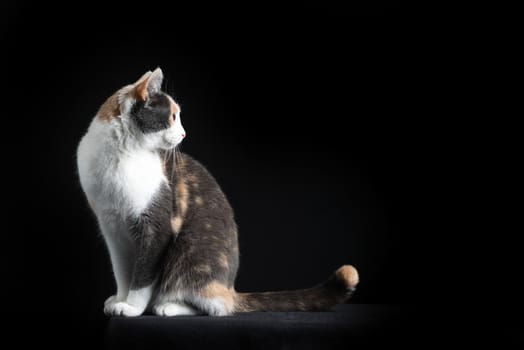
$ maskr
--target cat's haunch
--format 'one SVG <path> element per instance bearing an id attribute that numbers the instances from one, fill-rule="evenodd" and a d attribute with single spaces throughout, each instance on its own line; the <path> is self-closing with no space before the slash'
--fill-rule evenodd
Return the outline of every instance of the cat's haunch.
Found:
<path id="1" fill-rule="evenodd" d="M 156 315 L 167 316 L 202 314 L 220 316 L 252 311 L 324 311 L 348 299 L 359 282 L 357 270 L 349 265 L 342 266 L 324 282 L 312 288 L 302 290 L 256 293 L 238 293 L 233 289 L 239 262 L 237 229 L 232 208 L 217 182 L 200 163 L 177 149 L 186 134 L 181 122 L 180 107 L 170 96 L 161 91 L 163 72 L 158 68 L 152 72 L 147 72 L 137 81 L 120 89 L 103 103 L 78 147 L 77 162 L 81 186 L 96 217 L 109 251 L 117 288 L 116 294 L 108 298 L 103 306 L 107 315 L 137 316 L 149 309 Z"/>

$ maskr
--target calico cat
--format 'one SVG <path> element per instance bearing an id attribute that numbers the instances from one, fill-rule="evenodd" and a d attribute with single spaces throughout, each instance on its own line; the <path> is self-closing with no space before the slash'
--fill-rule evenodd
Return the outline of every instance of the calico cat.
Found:
<path id="1" fill-rule="evenodd" d="M 160 90 L 164 73 L 159 69 L 146 73 L 137 81 L 120 89 L 103 103 L 78 147 L 77 162 L 81 186 L 95 215 L 108 248 L 117 287 L 116 294 L 105 300 L 104 311 L 107 315 L 138 316 L 149 310 L 157 315 L 166 316 L 203 314 L 221 316 L 250 311 L 316 311 L 325 310 L 348 299 L 358 283 L 357 270 L 349 265 L 342 266 L 324 282 L 310 289 L 260 293 L 237 293 L 234 284 L 239 262 L 237 230 L 232 209 L 216 181 L 202 165 L 188 155 L 179 152 L 174 148 L 186 137 L 180 115 L 180 107 L 170 96 Z"/>

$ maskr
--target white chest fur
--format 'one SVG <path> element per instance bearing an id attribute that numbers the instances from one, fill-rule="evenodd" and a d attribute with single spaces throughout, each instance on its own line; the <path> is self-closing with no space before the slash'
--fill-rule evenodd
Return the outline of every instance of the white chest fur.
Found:
<path id="1" fill-rule="evenodd" d="M 117 213 L 124 218 L 138 216 L 147 208 L 165 180 L 159 155 L 154 152 L 138 148 L 134 150 L 130 149 L 123 150 L 110 135 L 107 125 L 99 125 L 104 122 L 94 120 L 88 132 L 81 141 L 78 150 L 78 164 L 80 180 L 84 191 L 97 215 L 110 212 Z"/>
<path id="2" fill-rule="evenodd" d="M 159 189 L 164 178 L 162 167 L 159 156 L 147 151 L 142 151 L 122 156 L 115 168 L 115 173 L 106 177 L 107 185 L 112 186 L 115 190 L 116 197 L 111 200 L 118 201 L 121 197 L 126 211 L 130 211 L 131 216 L 137 216 L 145 210 Z"/>

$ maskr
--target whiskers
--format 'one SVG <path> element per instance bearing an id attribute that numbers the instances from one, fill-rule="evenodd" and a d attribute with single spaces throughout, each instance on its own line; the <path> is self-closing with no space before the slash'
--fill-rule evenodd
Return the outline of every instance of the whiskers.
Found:
<path id="1" fill-rule="evenodd" d="M 174 183 L 175 176 L 178 171 L 179 173 L 182 168 L 182 157 L 179 145 L 178 145 L 173 148 L 164 151 L 163 157 L 163 161 L 165 165 L 166 174 L 171 185 Z"/>
<path id="2" fill-rule="evenodd" d="M 182 155 L 180 149 L 180 144 L 178 144 L 172 151 L 174 155 L 173 163 L 174 163 L 173 169 L 177 168 L 175 169 L 178 171 L 180 171 L 183 165 L 182 162 Z"/>

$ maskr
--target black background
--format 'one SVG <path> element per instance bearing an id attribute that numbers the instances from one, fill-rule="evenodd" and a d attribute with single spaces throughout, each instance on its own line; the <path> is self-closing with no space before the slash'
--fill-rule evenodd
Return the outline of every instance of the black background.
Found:
<path id="1" fill-rule="evenodd" d="M 104 326 L 103 301 L 115 291 L 108 256 L 78 182 L 75 159 L 76 147 L 101 103 L 116 90 L 158 66 L 165 72 L 167 89 L 182 106 L 182 121 L 187 133 L 181 149 L 199 159 L 214 174 L 234 207 L 240 231 L 241 265 L 237 281 L 237 291 L 257 291 L 308 287 L 321 281 L 342 264 L 353 263 L 361 273 L 361 286 L 351 302 L 413 304 L 428 299 L 421 293 L 428 278 L 424 257 L 435 247 L 434 222 L 426 218 L 436 204 L 436 167 L 428 166 L 427 140 L 434 136 L 433 119 L 420 117 L 420 37 L 412 35 L 418 30 L 404 19 L 402 7 L 395 3 L 348 4 L 310 1 L 284 5 L 274 2 L 259 2 L 248 5 L 192 3 L 121 3 L 56 4 L 25 2 L 5 4 L 2 36 L 8 97 L 2 104 L 2 144 L 9 208 L 4 212 L 3 277 L 7 314 L 44 314 L 51 323 L 41 329 L 56 327 L 78 334 L 97 334 Z M 51 331 L 42 336 L 55 337 Z"/>

